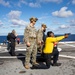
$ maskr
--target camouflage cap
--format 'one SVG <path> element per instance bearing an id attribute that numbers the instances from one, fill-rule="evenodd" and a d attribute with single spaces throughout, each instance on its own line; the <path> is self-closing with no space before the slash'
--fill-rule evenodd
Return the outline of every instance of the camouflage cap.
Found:
<path id="1" fill-rule="evenodd" d="M 38 19 L 39 18 L 32 17 L 31 16 L 30 21 L 37 21 Z"/>
<path id="2" fill-rule="evenodd" d="M 46 24 L 42 24 L 42 27 L 47 28 Z"/>

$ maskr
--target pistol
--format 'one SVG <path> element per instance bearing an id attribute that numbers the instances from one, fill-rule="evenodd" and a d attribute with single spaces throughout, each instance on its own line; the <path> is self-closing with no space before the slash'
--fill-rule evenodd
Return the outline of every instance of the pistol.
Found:
<path id="1" fill-rule="evenodd" d="M 65 35 L 70 35 L 72 33 L 65 33 Z"/>

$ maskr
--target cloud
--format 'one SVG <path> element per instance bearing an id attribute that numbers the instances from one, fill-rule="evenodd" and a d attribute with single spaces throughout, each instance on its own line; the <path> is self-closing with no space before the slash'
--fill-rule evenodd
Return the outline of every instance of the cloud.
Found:
<path id="1" fill-rule="evenodd" d="M 23 4 L 27 5 L 28 4 L 25 0 L 21 0 L 18 2 L 18 6 L 21 7 L 22 3 Z"/>
<path id="2" fill-rule="evenodd" d="M 41 4 L 44 3 L 51 3 L 49 2 L 57 3 L 61 3 L 63 1 L 61 0 L 34 0 L 36 1 L 32 0 L 20 0 L 17 4 L 20 8 L 22 4 L 24 4 L 31 7 L 41 7 Z"/>
<path id="3" fill-rule="evenodd" d="M 69 25 L 71 24 L 67 25 L 64 25 L 66 24 L 62 25 L 54 30 L 52 31 L 56 34 L 61 34 L 70 33 L 75 34 L 75 26 Z"/>
<path id="4" fill-rule="evenodd" d="M 63 1 L 61 0 L 40 0 L 40 2 L 52 2 L 59 3 Z"/>
<path id="5" fill-rule="evenodd" d="M 24 0 L 20 0 L 21 3 L 26 4 L 28 3 Z"/>
<path id="6" fill-rule="evenodd" d="M 69 21 L 71 23 L 69 24 L 74 24 L 75 26 L 75 19 L 73 19 Z"/>
<path id="7" fill-rule="evenodd" d="M 9 16 L 10 21 L 13 25 L 13 26 L 17 25 L 15 26 L 23 26 L 24 24 L 24 26 L 28 24 L 29 23 L 25 21 L 20 19 L 19 17 L 20 17 L 22 12 L 20 11 L 13 11 L 15 10 L 11 11 L 8 13 L 8 18 Z"/>
<path id="8" fill-rule="evenodd" d="M 9 8 L 10 4 L 8 1 L 6 3 L 5 0 L 0 0 L 0 4 L 4 6 L 8 6 Z"/>
<path id="9" fill-rule="evenodd" d="M 3 23 L 0 19 L 0 26 L 4 25 L 3 24 Z"/>
<path id="10" fill-rule="evenodd" d="M 24 26 L 28 24 L 28 23 L 23 20 L 12 19 L 11 21 L 13 25 L 17 25 L 21 26 L 25 25 Z"/>
<path id="11" fill-rule="evenodd" d="M 12 4 L 14 5 L 18 5 L 17 6 L 21 7 L 21 5 L 24 5 L 22 4 L 32 7 L 41 7 L 41 4 L 44 3 L 51 3 L 49 2 L 57 3 L 61 3 L 63 1 L 61 0 L 37 0 L 39 1 L 35 0 L 36 1 L 32 0 L 27 1 L 29 0 L 19 0 L 19 2 L 18 0 L 16 4 Z M 0 0 L 0 4 L 4 6 L 8 6 L 9 8 L 10 5 L 9 1 L 4 0 Z"/>
<path id="12" fill-rule="evenodd" d="M 8 17 L 11 19 L 19 19 L 20 16 L 22 12 L 20 11 L 16 11 L 10 10 L 12 11 L 8 13 Z"/>
<path id="13" fill-rule="evenodd" d="M 70 27 L 75 27 L 75 19 L 72 19 L 67 22 L 70 24 Z"/>
<path id="14" fill-rule="evenodd" d="M 34 3 L 33 2 L 29 3 L 29 6 L 32 7 L 40 7 L 42 6 L 38 3 Z"/>
<path id="15" fill-rule="evenodd" d="M 53 26 L 54 25 L 61 25 L 61 24 L 58 20 L 54 19 L 52 21 Z"/>
<path id="16" fill-rule="evenodd" d="M 70 27 L 66 25 L 61 25 L 59 28 L 63 29 L 68 28 Z"/>
<path id="17" fill-rule="evenodd" d="M 21 0 L 18 2 L 18 6 L 21 7 L 22 4 L 32 7 L 40 7 L 41 6 L 39 2 L 38 4 L 37 0 L 36 2 L 30 1 Z"/>
<path id="18" fill-rule="evenodd" d="M 42 19 L 46 19 L 50 17 L 48 16 L 44 16 L 37 18 L 41 20 Z"/>
<path id="19" fill-rule="evenodd" d="M 72 0 L 72 3 L 75 4 L 75 0 Z"/>
<path id="20" fill-rule="evenodd" d="M 49 2 L 59 3 L 63 1 L 61 0 L 37 0 L 39 1 L 35 0 L 37 1 L 35 3 L 31 2 L 27 4 L 31 7 L 41 7 L 41 4 L 44 3 L 51 3 Z"/>
<path id="21" fill-rule="evenodd" d="M 2 28 L 6 28 L 5 29 L 9 27 L 3 26 L 2 27 Z"/>
<path id="22" fill-rule="evenodd" d="M 64 17 L 62 18 L 73 16 L 73 15 L 72 11 L 68 10 L 67 11 L 67 7 L 63 7 L 58 11 L 52 12 L 52 15 L 55 16 L 60 17 Z"/>

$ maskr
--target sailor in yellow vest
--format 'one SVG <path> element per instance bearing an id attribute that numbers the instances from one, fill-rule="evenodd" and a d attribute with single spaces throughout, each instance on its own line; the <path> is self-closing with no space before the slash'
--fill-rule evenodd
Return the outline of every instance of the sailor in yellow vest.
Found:
<path id="1" fill-rule="evenodd" d="M 65 36 L 54 37 L 54 33 L 52 31 L 48 31 L 50 32 L 47 32 L 47 37 L 45 42 L 45 46 L 43 51 L 46 64 L 47 68 L 50 68 L 51 62 L 51 58 L 53 51 L 54 46 L 54 42 L 59 42 L 57 41 L 63 40 L 63 39 L 68 37 L 68 34 L 63 35 Z M 54 64 L 56 64 L 55 62 Z"/>

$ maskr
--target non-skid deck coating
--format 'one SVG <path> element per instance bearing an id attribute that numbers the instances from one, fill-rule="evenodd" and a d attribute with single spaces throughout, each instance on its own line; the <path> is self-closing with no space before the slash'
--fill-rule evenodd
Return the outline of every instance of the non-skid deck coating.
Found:
<path id="1" fill-rule="evenodd" d="M 1 62 L 0 67 L 0 75 L 75 75 L 75 59 L 73 58 L 68 58 L 67 56 L 75 57 L 75 43 L 66 43 L 68 44 L 64 43 L 62 43 L 58 45 L 61 49 L 62 47 L 62 51 L 60 52 L 60 56 L 58 62 L 62 63 L 61 66 L 57 67 L 52 66 L 48 69 L 45 69 L 45 67 L 46 67 L 44 62 L 42 62 L 38 61 L 38 62 L 41 66 L 38 70 L 37 68 L 33 69 L 31 68 L 27 70 L 28 69 L 25 69 L 23 65 L 25 60 L 24 59 L 25 53 L 26 49 L 25 51 L 25 46 L 22 44 L 16 46 L 16 52 L 17 56 L 10 56 L 10 55 L 7 50 L 5 45 L 4 47 L 3 45 L 3 48 L 1 45 L 0 52 L 0 58 L 1 56 L 0 60 L 0 64 Z M 23 56 L 23 58 L 18 58 L 18 56 Z M 62 57 L 61 55 L 65 55 L 67 57 Z M 31 63 L 30 66 L 31 67 L 32 67 Z M 5 58 L 2 58 L 3 57 Z"/>

